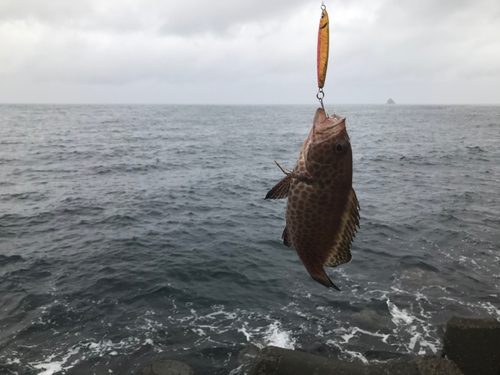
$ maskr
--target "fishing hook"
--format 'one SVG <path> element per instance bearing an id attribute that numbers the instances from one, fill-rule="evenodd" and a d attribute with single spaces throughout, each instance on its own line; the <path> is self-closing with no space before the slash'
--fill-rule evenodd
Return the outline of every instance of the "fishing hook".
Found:
<path id="1" fill-rule="evenodd" d="M 320 103 L 323 110 L 324 110 L 326 118 L 327 119 L 329 118 L 329 114 L 328 113 L 324 107 L 323 100 L 325 94 L 324 93 L 322 88 L 319 88 L 316 96 Z"/>

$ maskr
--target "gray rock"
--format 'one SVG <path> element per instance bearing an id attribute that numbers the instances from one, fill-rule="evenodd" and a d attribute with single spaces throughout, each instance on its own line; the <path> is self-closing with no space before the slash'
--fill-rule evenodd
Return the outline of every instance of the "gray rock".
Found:
<path id="1" fill-rule="evenodd" d="M 370 361 L 385 361 L 397 359 L 408 359 L 413 358 L 413 356 L 409 354 L 396 352 L 386 351 L 370 350 L 363 353 L 366 359 Z"/>
<path id="2" fill-rule="evenodd" d="M 453 317 L 447 324 L 445 333 L 443 353 L 459 367 L 465 375 L 496 375 L 500 374 L 500 322 L 494 319 L 483 319 L 463 318 Z"/>
<path id="3" fill-rule="evenodd" d="M 253 361 L 254 358 L 258 355 L 260 350 L 256 345 L 252 344 L 248 344 L 243 350 L 239 352 L 237 360 L 238 365 L 240 365 Z"/>
<path id="4" fill-rule="evenodd" d="M 360 311 L 352 313 L 351 318 L 354 325 L 363 329 L 370 330 L 378 330 L 382 327 L 390 327 L 393 325 L 390 314 L 382 315 L 375 311 L 368 309 L 363 309 Z"/>
<path id="5" fill-rule="evenodd" d="M 366 374 L 362 366 L 352 363 L 346 363 L 323 357 L 317 356 L 312 354 L 269 346 L 269 347 L 262 349 L 258 356 L 256 357 L 248 375 L 320 375 L 335 375 L 339 374 L 360 375 Z"/>
<path id="6" fill-rule="evenodd" d="M 252 365 L 253 361 L 260 351 L 259 347 L 253 344 L 248 344 L 244 349 L 240 351 L 237 358 L 238 370 L 238 374 L 247 374 L 249 369 Z"/>
<path id="7" fill-rule="evenodd" d="M 366 365 L 359 363 L 352 363 L 323 357 L 303 352 L 290 350 L 274 347 L 267 347 L 261 351 L 254 361 L 248 375 L 364 375 L 463 375 L 453 362 L 434 356 L 412 357 L 408 359 L 400 360 L 395 360 L 380 364 Z"/>
<path id="8" fill-rule="evenodd" d="M 188 365 L 182 362 L 177 361 L 173 360 L 163 360 L 156 362 L 142 370 L 141 375 L 194 375 L 193 369 Z"/>
<path id="9" fill-rule="evenodd" d="M 387 104 L 395 104 L 395 102 L 390 98 L 389 100 L 388 98 Z"/>
<path id="10" fill-rule="evenodd" d="M 412 267 L 404 270 L 401 274 L 401 282 L 406 286 L 413 287 L 442 285 L 446 285 L 446 280 L 442 278 L 435 272 L 416 267 Z"/>

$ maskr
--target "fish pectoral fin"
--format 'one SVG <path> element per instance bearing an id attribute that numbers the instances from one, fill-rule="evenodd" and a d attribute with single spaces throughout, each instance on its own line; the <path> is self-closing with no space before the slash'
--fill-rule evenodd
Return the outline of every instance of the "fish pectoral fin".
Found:
<path id="1" fill-rule="evenodd" d="M 347 202 L 342 213 L 340 226 L 338 228 L 333 246 L 329 249 L 324 265 L 328 267 L 335 267 L 351 261 L 352 257 L 350 250 L 350 245 L 357 231 L 357 227 L 359 227 L 359 218 L 360 220 L 359 211 L 360 207 L 354 190 L 351 188 L 349 193 Z"/>
<path id="2" fill-rule="evenodd" d="M 289 176 L 292 175 L 292 171 L 289 170 L 280 166 L 276 161 L 274 161 L 275 163 L 285 175 Z"/>
<path id="3" fill-rule="evenodd" d="M 266 199 L 280 199 L 287 198 L 290 189 L 290 185 L 292 180 L 292 176 L 291 175 L 287 175 L 284 179 L 277 183 L 267 194 L 265 198 Z"/>
<path id="4" fill-rule="evenodd" d="M 283 232 L 282 235 L 283 242 L 285 246 L 289 247 L 293 247 L 293 246 L 288 236 L 288 234 L 287 227 L 285 227 Z"/>

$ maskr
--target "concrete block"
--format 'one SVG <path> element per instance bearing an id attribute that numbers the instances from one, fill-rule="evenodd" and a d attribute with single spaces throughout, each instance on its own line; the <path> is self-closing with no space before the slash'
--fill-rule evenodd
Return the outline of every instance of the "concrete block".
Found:
<path id="1" fill-rule="evenodd" d="M 417 366 L 419 370 L 420 375 L 463 375 L 462 371 L 458 368 L 456 364 L 448 360 L 431 355 L 422 356 L 416 357 L 412 360 Z"/>
<path id="2" fill-rule="evenodd" d="M 148 366 L 142 370 L 141 375 L 194 375 L 193 369 L 188 365 L 182 362 L 171 360 L 162 360 L 151 364 L 153 365 Z"/>
<path id="3" fill-rule="evenodd" d="M 446 357 L 456 363 L 465 375 L 500 375 L 500 322 L 494 319 L 484 319 L 462 318 L 454 317 L 447 323 L 444 341 L 444 345 L 443 352 Z"/>

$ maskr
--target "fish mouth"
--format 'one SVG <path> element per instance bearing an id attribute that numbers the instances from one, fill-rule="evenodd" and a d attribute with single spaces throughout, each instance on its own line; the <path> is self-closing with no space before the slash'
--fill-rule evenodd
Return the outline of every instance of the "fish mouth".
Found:
<path id="1" fill-rule="evenodd" d="M 313 123 L 315 128 L 316 133 L 329 134 L 333 135 L 339 132 L 345 128 L 345 118 L 337 115 L 332 115 L 326 118 L 326 113 L 323 108 L 318 108 L 315 115 Z"/>

